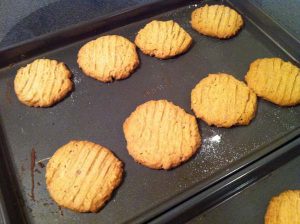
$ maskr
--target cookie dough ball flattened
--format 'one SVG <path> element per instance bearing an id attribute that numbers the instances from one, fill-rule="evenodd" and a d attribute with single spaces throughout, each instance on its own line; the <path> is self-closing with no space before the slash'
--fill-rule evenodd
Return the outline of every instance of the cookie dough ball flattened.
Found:
<path id="1" fill-rule="evenodd" d="M 36 107 L 46 107 L 50 106 L 63 99 L 72 88 L 73 84 L 71 80 L 71 73 L 67 67 L 62 63 L 55 60 L 43 59 L 38 59 L 24 67 L 20 68 L 17 72 L 14 82 L 14 86 L 15 92 L 19 100 L 26 105 Z"/>
<path id="2" fill-rule="evenodd" d="M 243 25 L 243 20 L 240 14 L 239 14 L 234 10 L 226 6 L 222 5 L 210 5 L 212 6 L 205 5 L 205 6 L 197 9 L 192 12 L 191 18 L 190 22 L 193 28 L 200 33 L 208 36 L 215 37 L 222 39 L 230 38 L 236 34 L 240 29 Z"/>
<path id="3" fill-rule="evenodd" d="M 192 43 L 192 39 L 190 35 L 182 28 L 175 22 L 171 20 L 169 21 L 160 21 L 154 20 L 146 25 L 144 28 L 139 31 L 137 35 L 135 40 L 135 44 L 140 48 L 143 53 L 152 56 L 154 56 L 161 59 L 165 59 L 170 58 L 183 53 L 188 50 Z"/>
<path id="4" fill-rule="evenodd" d="M 196 152 L 200 145 L 201 141 L 200 135 L 195 117 L 187 113 L 182 109 L 172 103 L 165 100 L 159 100 L 157 101 L 149 101 L 137 107 L 135 111 L 127 118 L 123 125 L 124 134 L 127 141 L 127 148 L 129 153 L 138 163 L 154 169 L 170 169 L 179 165 L 183 162 L 187 160 Z"/>
<path id="5" fill-rule="evenodd" d="M 300 190 L 288 190 L 273 198 L 270 202 L 265 215 L 265 224 L 300 224 Z"/>
<path id="6" fill-rule="evenodd" d="M 123 170 L 122 166 L 122 162 L 117 159 L 109 150 L 97 144 L 86 141 L 72 141 L 58 149 L 49 161 L 46 170 L 46 180 L 47 188 L 52 198 L 61 206 L 80 212 L 97 212 L 111 196 L 113 191 L 121 182 Z"/>
<path id="7" fill-rule="evenodd" d="M 80 67 L 86 75 L 103 82 L 110 82 L 114 80 L 118 80 L 127 78 L 139 65 L 139 61 L 135 45 L 125 38 L 121 36 L 113 35 L 106 35 L 94 40 L 87 43 L 79 50 L 78 57 L 77 61 Z"/>
<path id="8" fill-rule="evenodd" d="M 214 125 L 218 127 L 230 127 L 234 125 L 248 125 L 255 114 L 257 106 L 257 101 L 255 93 L 251 90 L 242 82 L 227 74 L 211 74 L 199 82 L 192 91 L 191 96 L 191 106 L 197 117 L 202 119 L 209 125 Z"/>
<path id="9" fill-rule="evenodd" d="M 245 77 L 245 79 L 249 87 L 259 96 L 265 99 L 281 106 L 291 106 L 296 105 L 300 103 L 300 69 L 289 62 L 285 62 L 279 58 L 265 58 L 261 59 L 258 59 L 251 63 L 250 68 L 248 72 Z"/>

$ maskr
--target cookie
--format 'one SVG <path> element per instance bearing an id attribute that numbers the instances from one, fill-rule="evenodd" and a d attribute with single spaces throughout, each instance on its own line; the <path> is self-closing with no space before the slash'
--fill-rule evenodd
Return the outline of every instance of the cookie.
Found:
<path id="1" fill-rule="evenodd" d="M 115 157 L 111 151 L 97 144 L 86 141 L 70 141 L 70 142 L 58 149 L 51 158 L 48 163 L 46 169 L 46 182 L 48 191 L 55 202 L 60 206 L 79 212 L 98 212 L 110 198 L 115 188 L 117 188 L 120 183 L 122 178 L 123 168 L 122 162 Z"/>
<path id="2" fill-rule="evenodd" d="M 212 5 L 210 6 L 206 5 L 203 7 L 195 9 L 192 13 L 190 22 L 193 29 L 204 35 L 218 38 L 222 39 L 226 39 L 231 37 L 237 34 L 237 33 L 243 25 L 243 20 L 240 14 L 239 14 L 234 10 L 226 6 L 222 5 Z"/>
<path id="3" fill-rule="evenodd" d="M 200 145 L 201 141 L 200 135 L 195 117 L 187 113 L 181 108 L 166 100 L 161 100 L 155 101 L 151 100 L 137 107 L 135 111 L 127 118 L 123 125 L 124 132 L 127 143 L 127 147 L 129 154 L 133 157 L 136 162 L 153 169 L 170 169 L 179 165 L 190 158 L 194 154 L 195 154 Z"/>
<path id="4" fill-rule="evenodd" d="M 230 75 L 221 73 L 219 74 L 210 74 L 205 78 L 200 81 L 192 91 L 191 96 L 191 107 L 197 117 L 202 119 L 209 125 L 214 125 L 218 127 L 224 127 L 228 128 L 234 125 L 248 125 L 253 118 L 254 118 L 257 106 L 257 99 L 255 93 L 248 88 L 246 84 L 236 79 Z"/>
<path id="5" fill-rule="evenodd" d="M 268 206 L 267 211 L 265 215 L 265 224 L 300 224 L 300 190 L 288 190 L 275 197 L 272 198 Z"/>
<path id="6" fill-rule="evenodd" d="M 103 82 L 110 82 L 114 80 L 119 80 L 124 79 L 130 76 L 139 65 L 139 61 L 135 45 L 125 38 L 121 36 L 113 35 L 107 35 L 91 41 L 87 43 L 79 50 L 78 57 L 77 61 L 79 66 L 83 71 L 86 75 Z"/>
<path id="7" fill-rule="evenodd" d="M 192 43 L 192 39 L 190 35 L 182 28 L 178 24 L 172 20 L 166 21 L 159 21 L 155 20 L 145 25 L 146 26 L 139 31 L 135 39 L 135 43 L 140 49 L 143 53 L 157 58 L 164 59 L 170 58 L 183 53 L 188 50 Z"/>
<path id="8" fill-rule="evenodd" d="M 45 59 L 37 59 L 31 63 L 19 69 L 14 80 L 14 86 L 15 92 L 20 102 L 28 106 L 37 107 L 47 107 L 51 106 L 61 100 L 72 90 L 73 84 L 71 80 L 71 73 L 67 67 L 62 63 L 55 60 Z"/>
<path id="9" fill-rule="evenodd" d="M 257 95 L 271 102 L 281 106 L 291 106 L 296 105 L 300 103 L 300 71 L 298 67 L 289 62 L 284 61 L 279 58 L 264 58 L 262 59 L 258 59 L 251 63 L 249 70 L 245 77 L 247 84 Z"/>

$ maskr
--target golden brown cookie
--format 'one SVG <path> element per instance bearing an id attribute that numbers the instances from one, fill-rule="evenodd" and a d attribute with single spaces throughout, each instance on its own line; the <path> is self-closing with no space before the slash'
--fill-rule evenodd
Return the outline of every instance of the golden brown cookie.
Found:
<path id="1" fill-rule="evenodd" d="M 259 96 L 265 99 L 281 106 L 291 106 L 296 105 L 300 103 L 300 69 L 294 65 L 289 62 L 285 62 L 279 58 L 265 58 L 261 59 L 258 59 L 251 63 L 249 70 L 246 75 L 245 79 L 249 87 Z"/>
<path id="2" fill-rule="evenodd" d="M 185 112 L 184 110 L 170 102 L 163 100 L 153 101 L 153 100 L 145 103 L 137 107 L 135 111 L 127 118 L 123 125 L 124 134 L 127 141 L 127 148 L 129 153 L 134 159 L 134 160 L 143 165 L 155 169 L 170 169 L 179 165 L 183 162 L 187 160 L 196 152 L 200 145 L 201 141 L 200 135 L 195 117 Z"/>
<path id="3" fill-rule="evenodd" d="M 240 29 L 243 25 L 243 20 L 240 14 L 239 14 L 234 10 L 226 6 L 222 5 L 210 5 L 212 6 L 205 5 L 205 6 L 194 10 L 192 13 L 190 22 L 193 29 L 194 29 L 200 33 L 208 36 L 215 37 L 222 39 L 226 39 L 231 37 L 235 35 Z"/>
<path id="4" fill-rule="evenodd" d="M 115 157 L 111 151 L 97 144 L 86 141 L 70 141 L 70 142 L 58 149 L 48 162 L 46 170 L 46 180 L 47 188 L 51 196 L 56 203 L 61 206 L 67 208 L 80 212 L 97 212 L 110 198 L 114 189 L 117 188 L 120 183 L 122 178 L 123 168 L 122 162 Z"/>
<path id="5" fill-rule="evenodd" d="M 267 209 L 267 211 L 265 215 L 265 224 L 300 224 L 300 190 L 288 190 L 275 197 L 272 198 Z"/>
<path id="6" fill-rule="evenodd" d="M 77 61 L 79 66 L 83 71 L 86 75 L 103 82 L 110 82 L 114 80 L 118 80 L 127 78 L 139 65 L 139 61 L 135 45 L 125 38 L 121 36 L 113 35 L 107 35 L 91 41 L 87 43 L 79 50 L 78 57 Z"/>
<path id="7" fill-rule="evenodd" d="M 17 72 L 14 82 L 14 86 L 15 92 L 19 100 L 26 105 L 36 107 L 46 107 L 50 106 L 63 99 L 72 88 L 73 84 L 71 80 L 71 73 L 67 67 L 62 63 L 55 60 L 45 59 L 37 59 L 24 67 L 20 68 Z"/>
<path id="8" fill-rule="evenodd" d="M 170 58 L 183 53 L 188 50 L 192 43 L 192 39 L 190 35 L 182 28 L 178 24 L 172 20 L 166 21 L 159 21 L 155 20 L 145 25 L 146 26 L 139 31 L 135 39 L 135 43 L 141 50 L 145 54 L 156 57 L 161 59 L 165 59 Z"/>
<path id="9" fill-rule="evenodd" d="M 242 82 L 227 74 L 219 73 L 221 74 L 210 74 L 205 78 L 200 81 L 192 91 L 191 96 L 191 107 L 197 117 L 202 119 L 209 125 L 214 125 L 218 127 L 230 127 L 234 125 L 248 125 L 253 118 L 254 118 L 257 106 L 257 101 L 255 93 L 251 90 Z"/>

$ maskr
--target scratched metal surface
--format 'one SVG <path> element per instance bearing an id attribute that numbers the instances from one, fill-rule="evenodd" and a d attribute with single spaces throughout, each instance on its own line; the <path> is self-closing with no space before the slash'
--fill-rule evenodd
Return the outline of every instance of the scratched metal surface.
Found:
<path id="1" fill-rule="evenodd" d="M 203 140 L 200 150 L 191 160 L 179 167 L 170 171 L 160 171 L 152 170 L 136 164 L 128 154 L 122 130 L 122 124 L 125 119 L 139 104 L 152 99 L 166 99 L 180 106 L 190 113 L 190 90 L 209 73 L 222 72 L 230 73 L 242 81 L 251 61 L 260 57 L 280 57 L 288 61 L 289 57 L 248 21 L 237 37 L 224 41 L 202 36 L 192 30 L 188 23 L 192 10 L 199 5 L 189 5 L 182 8 L 156 16 L 155 19 L 174 19 L 190 33 L 194 41 L 190 50 L 185 54 L 176 58 L 162 61 L 139 53 L 141 65 L 129 79 L 108 84 L 103 84 L 83 75 L 76 63 L 76 56 L 79 48 L 90 39 L 86 39 L 36 57 L 46 57 L 65 62 L 73 73 L 75 89 L 65 100 L 50 108 L 30 108 L 19 103 L 13 91 L 13 80 L 18 68 L 31 62 L 34 58 L 0 70 L 0 106 L 1 124 L 17 178 L 24 202 L 24 208 L 28 214 L 28 218 L 31 223 L 122 223 L 141 215 L 185 193 L 194 187 L 203 187 L 219 175 L 224 175 L 230 172 L 235 164 L 264 149 L 265 146 L 296 130 L 300 125 L 300 107 L 281 108 L 263 100 L 259 100 L 257 115 L 250 126 L 225 129 L 210 127 L 198 120 Z M 93 141 L 109 148 L 124 162 L 126 175 L 122 184 L 113 197 L 101 212 L 96 214 L 78 214 L 62 208 L 63 215 L 47 193 L 44 176 L 46 170 L 36 165 L 35 178 L 35 201 L 31 199 L 30 154 L 33 147 L 36 151 L 37 160 L 50 157 L 56 149 L 72 139 L 83 139 Z M 119 34 L 133 40 L 138 30 L 154 18 L 150 18 L 115 29 L 103 34 Z"/>

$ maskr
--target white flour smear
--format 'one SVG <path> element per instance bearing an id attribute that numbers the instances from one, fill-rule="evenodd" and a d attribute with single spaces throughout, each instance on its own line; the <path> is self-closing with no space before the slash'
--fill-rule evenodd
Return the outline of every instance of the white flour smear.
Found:
<path id="1" fill-rule="evenodd" d="M 221 139 L 221 135 L 216 135 L 210 138 L 209 139 L 210 142 L 215 143 L 220 143 Z"/>
<path id="2" fill-rule="evenodd" d="M 73 82 L 74 80 L 75 85 L 80 83 L 81 81 L 81 77 L 77 76 L 74 76 Z"/>
<path id="3" fill-rule="evenodd" d="M 219 134 L 215 134 L 215 135 L 203 140 L 203 145 L 202 150 L 204 150 L 208 151 L 212 150 L 214 151 L 217 146 L 218 148 L 218 146 L 221 141 L 222 137 L 223 136 Z"/>

